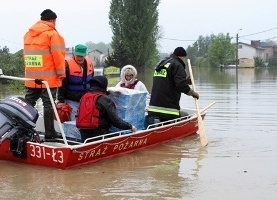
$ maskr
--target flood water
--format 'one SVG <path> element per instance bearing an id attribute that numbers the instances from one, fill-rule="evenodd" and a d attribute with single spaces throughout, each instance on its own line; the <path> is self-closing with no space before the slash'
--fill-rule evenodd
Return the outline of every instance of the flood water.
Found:
<path id="1" fill-rule="evenodd" d="M 265 69 L 239 69 L 238 84 L 236 82 L 236 69 L 227 69 L 223 70 L 217 69 L 194 69 L 194 76 L 196 88 L 200 94 L 199 105 L 203 108 L 215 100 L 215 105 L 209 109 L 204 122 L 209 143 L 207 147 L 201 147 L 198 135 L 174 141 L 151 148 L 67 170 L 61 170 L 4 161 L 0 161 L 0 199 L 24 199 L 28 200 L 49 199 L 88 199 L 149 200 L 164 199 L 175 200 L 179 199 L 192 200 L 277 200 L 277 112 L 276 106 L 277 94 L 277 70 Z M 194 100 L 190 97 L 184 95 L 181 102 L 182 106 L 194 108 Z"/>

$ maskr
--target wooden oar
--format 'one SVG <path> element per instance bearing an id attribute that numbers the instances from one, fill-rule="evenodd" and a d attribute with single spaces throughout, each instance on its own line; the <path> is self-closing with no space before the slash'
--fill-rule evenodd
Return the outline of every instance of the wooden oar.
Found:
<path id="1" fill-rule="evenodd" d="M 195 98 L 194 97 L 196 109 L 198 122 L 198 133 L 200 137 L 200 140 L 201 144 L 203 147 L 207 145 L 208 143 L 207 137 L 205 132 L 205 128 L 202 117 L 201 116 L 200 110 L 199 109 L 198 100 Z M 192 89 L 195 91 L 196 91 L 194 81 L 194 79 L 191 66 L 190 59 L 188 59 L 187 62 L 188 62 L 188 66 L 191 80 L 192 85 Z"/>

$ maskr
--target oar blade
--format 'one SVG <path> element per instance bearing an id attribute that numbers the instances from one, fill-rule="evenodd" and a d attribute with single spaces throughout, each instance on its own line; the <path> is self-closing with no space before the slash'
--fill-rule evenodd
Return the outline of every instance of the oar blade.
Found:
<path id="1" fill-rule="evenodd" d="M 197 133 L 199 134 L 201 145 L 201 146 L 205 147 L 206 145 L 207 147 L 208 141 L 206 134 L 205 127 L 201 116 L 199 117 L 198 118 L 198 129 Z"/>

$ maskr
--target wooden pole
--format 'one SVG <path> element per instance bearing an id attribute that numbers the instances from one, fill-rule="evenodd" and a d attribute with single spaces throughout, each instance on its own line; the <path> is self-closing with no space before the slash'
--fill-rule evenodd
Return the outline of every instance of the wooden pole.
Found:
<path id="1" fill-rule="evenodd" d="M 204 147 L 207 146 L 208 142 L 206 134 L 205 129 L 204 123 L 202 118 L 201 115 L 199 108 L 198 101 L 196 98 L 194 98 L 195 102 L 196 110 L 197 114 L 198 126 L 198 133 L 200 137 L 200 141 L 202 146 Z M 192 84 L 192 88 L 195 92 L 196 91 L 194 81 L 194 79 L 191 66 L 190 59 L 188 59 L 187 62 L 188 62 L 188 66 L 191 80 Z"/>

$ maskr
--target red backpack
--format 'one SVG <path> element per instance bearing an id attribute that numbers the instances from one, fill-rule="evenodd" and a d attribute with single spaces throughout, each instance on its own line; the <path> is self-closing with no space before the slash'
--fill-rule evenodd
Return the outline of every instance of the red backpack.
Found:
<path id="1" fill-rule="evenodd" d="M 101 93 L 95 93 L 87 92 L 87 93 L 83 95 L 79 103 L 79 107 L 77 112 L 76 121 L 76 127 L 82 129 L 95 129 L 99 127 L 99 111 L 97 107 L 96 108 L 96 103 L 99 97 L 105 94 Z"/>

